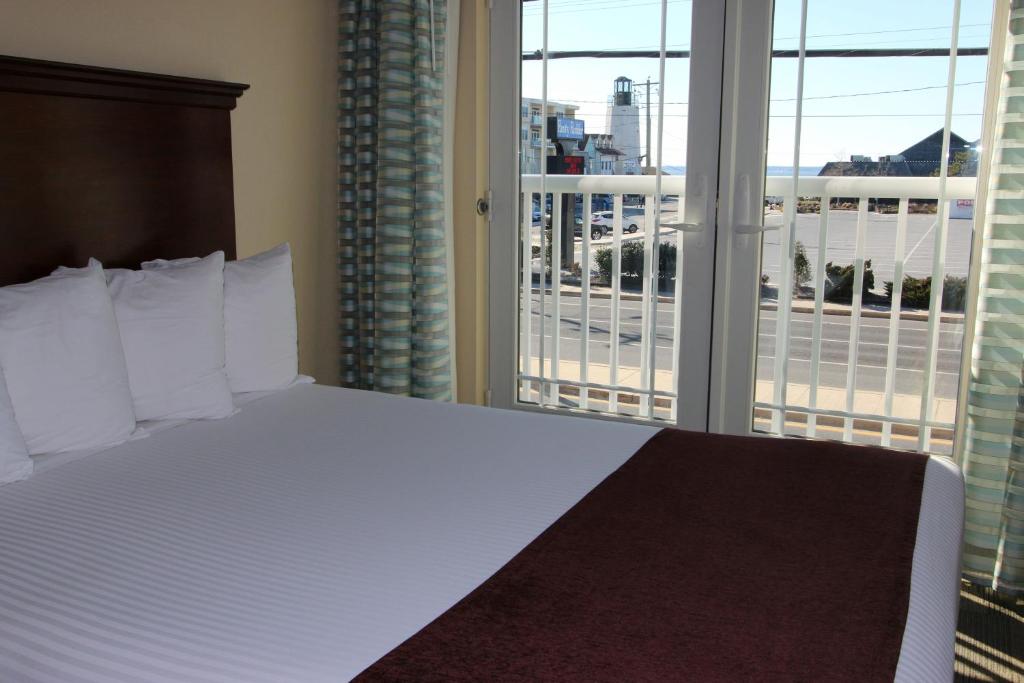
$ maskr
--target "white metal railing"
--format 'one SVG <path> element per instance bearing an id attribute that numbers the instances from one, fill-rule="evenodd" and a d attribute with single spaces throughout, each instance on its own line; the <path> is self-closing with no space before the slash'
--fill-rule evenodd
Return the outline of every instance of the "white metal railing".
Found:
<path id="1" fill-rule="evenodd" d="M 624 413 L 619 400 L 624 393 L 635 397 L 636 415 L 654 419 L 674 419 L 677 400 L 675 382 L 678 358 L 672 358 L 671 383 L 656 381 L 655 362 L 657 347 L 657 292 L 650 289 L 650 265 L 655 263 L 658 239 L 645 230 L 643 236 L 624 236 L 624 195 L 644 195 L 645 225 L 654 225 L 656 176 L 596 176 L 525 175 L 521 177 L 522 205 L 522 301 L 520 327 L 521 362 L 519 376 L 521 399 L 547 405 L 558 404 L 566 386 L 578 391 L 578 407 L 612 413 Z M 816 435 L 819 416 L 842 420 L 842 440 L 854 440 L 854 420 L 881 423 L 881 443 L 890 445 L 893 425 L 917 427 L 920 448 L 927 451 L 931 429 L 953 427 L 951 422 L 933 419 L 931 409 L 936 367 L 934 358 L 942 312 L 942 299 L 933 295 L 928 315 L 928 356 L 919 415 L 914 419 L 895 414 L 897 352 L 901 321 L 902 284 L 907 257 L 906 244 L 910 201 L 943 199 L 936 217 L 935 250 L 943 254 L 949 219 L 946 202 L 974 198 L 976 178 L 808 176 L 766 178 L 765 195 L 785 197 L 783 223 L 790 226 L 797 216 L 794 186 L 801 198 L 819 199 L 818 248 L 813 270 L 814 301 L 807 405 L 787 401 L 788 384 L 778 378 L 788 376 L 790 326 L 780 320 L 777 328 L 773 395 L 771 401 L 756 401 L 753 406 L 771 412 L 772 431 L 781 433 L 788 415 L 806 414 L 806 435 Z M 883 392 L 883 409 L 876 413 L 855 410 L 860 327 L 870 198 L 898 200 L 894 253 L 893 290 Z M 831 200 L 848 197 L 857 201 L 853 295 L 849 310 L 850 329 L 844 407 L 820 405 L 823 329 L 825 322 L 824 282 Z M 607 297 L 610 306 L 607 381 L 597 381 L 591 344 L 591 307 L 595 297 L 588 273 L 593 254 L 589 225 L 592 197 L 597 194 L 612 195 L 612 270 Z M 583 272 L 579 286 L 579 379 L 563 376 L 562 352 L 567 341 L 559 333 L 564 285 L 558 269 L 562 201 L 574 203 L 576 194 L 583 195 L 583 224 L 580 260 Z M 644 276 L 641 297 L 640 360 L 632 369 L 641 370 L 636 386 L 621 383 L 622 317 L 621 261 L 623 244 L 630 239 L 644 240 Z M 677 356 L 680 336 L 683 232 L 695 227 L 680 223 L 686 186 L 685 176 L 662 176 L 661 196 L 679 196 L 677 221 L 661 219 L 660 239 L 677 237 L 676 273 L 672 299 L 673 356 Z M 544 230 L 532 220 L 534 205 L 547 206 L 540 198 L 541 189 L 552 197 L 552 269 L 548 285 L 543 262 L 535 292 L 532 246 L 539 242 L 542 260 L 548 243 Z M 780 283 L 793 281 L 792 248 L 787 248 L 780 257 Z M 945 264 L 936 254 L 932 266 L 932 282 L 942 282 Z M 592 400 L 591 390 L 603 392 L 604 408 Z M 668 402 L 669 410 L 655 411 L 655 398 Z M 531 322 L 535 308 L 540 311 L 540 326 Z M 540 296 L 536 308 L 531 304 L 534 292 Z M 544 323 L 549 311 L 553 320 Z M 553 313 L 545 304 L 549 297 Z"/>
<path id="2" fill-rule="evenodd" d="M 881 424 L 881 445 L 891 446 L 893 425 L 915 427 L 918 450 L 930 451 L 933 428 L 953 430 L 953 421 L 934 419 L 932 412 L 937 365 L 936 360 L 942 311 L 941 285 L 945 274 L 945 252 L 949 223 L 948 205 L 951 201 L 974 198 L 977 180 L 972 177 L 937 177 L 801 177 L 795 180 L 796 193 L 802 198 L 818 198 L 820 205 L 818 248 L 813 285 L 815 293 L 807 406 L 787 402 L 788 382 L 779 381 L 790 361 L 788 349 L 789 326 L 777 322 L 773 398 L 771 402 L 756 401 L 753 406 L 771 411 L 773 432 L 781 433 L 787 415 L 806 414 L 805 435 L 816 436 L 818 415 L 842 418 L 842 440 L 854 441 L 854 420 L 861 420 Z M 890 306 L 881 412 L 869 413 L 856 410 L 858 360 L 863 302 L 862 298 L 867 240 L 868 204 L 870 198 L 898 200 L 893 260 L 893 288 Z M 907 257 L 906 244 L 910 200 L 937 200 L 931 275 L 932 293 L 927 319 L 926 356 L 917 417 L 909 418 L 895 415 L 897 355 L 902 313 L 902 288 Z M 825 253 L 828 242 L 829 204 L 836 197 L 857 199 L 857 216 L 854 252 L 854 270 L 844 407 L 840 410 L 819 405 Z M 783 218 L 786 226 L 794 219 L 796 200 L 793 178 L 767 178 L 766 194 L 786 197 L 785 206 L 795 208 Z M 783 252 L 780 267 L 780 282 L 792 281 L 795 263 L 790 253 Z M 780 311 L 786 308 L 780 295 Z"/>
<path id="3" fill-rule="evenodd" d="M 654 176 L 592 176 L 525 175 L 521 177 L 522 203 L 521 243 L 522 247 L 519 386 L 521 399 L 545 405 L 558 405 L 566 387 L 577 391 L 577 407 L 611 413 L 631 413 L 654 419 L 673 419 L 676 395 L 674 383 L 656 382 L 655 363 L 657 352 L 657 292 L 651 291 L 652 269 L 658 243 L 649 227 L 655 225 L 655 204 L 656 180 Z M 606 378 L 593 376 L 596 365 L 590 351 L 593 299 L 589 274 L 594 251 L 589 228 L 592 200 L 594 194 L 612 195 L 613 215 L 610 247 L 612 251 L 611 282 L 601 298 L 609 303 L 608 332 L 610 339 Z M 578 379 L 564 376 L 562 358 L 565 341 L 559 333 L 564 286 L 559 267 L 563 202 L 574 202 L 577 194 L 583 196 L 583 226 L 580 242 L 581 277 L 578 289 L 580 313 L 579 318 Z M 621 255 L 625 242 L 641 238 L 644 246 L 644 268 L 640 298 L 640 324 L 622 322 L 622 298 L 633 294 L 622 291 Z M 641 370 L 635 384 L 620 383 L 623 328 L 639 328 L 640 361 L 629 370 Z M 624 197 L 644 195 L 644 234 L 635 238 L 624 234 Z M 540 221 L 533 221 L 534 206 L 547 207 L 539 198 L 542 188 L 551 201 L 551 280 L 546 283 L 548 236 Z M 662 180 L 662 195 L 681 195 L 686 183 L 682 176 L 665 176 Z M 673 301 L 680 301 L 682 239 L 678 239 Z M 680 310 L 677 304 L 672 311 L 674 339 L 679 338 Z M 537 259 L 532 255 L 535 244 L 540 250 L 538 273 L 533 272 Z M 593 391 L 599 393 L 603 407 L 591 400 Z M 662 222 L 662 228 L 671 233 L 673 222 Z M 619 402 L 625 394 L 630 400 Z M 533 304 L 534 293 L 540 298 Z M 539 324 L 532 319 L 538 314 Z"/>

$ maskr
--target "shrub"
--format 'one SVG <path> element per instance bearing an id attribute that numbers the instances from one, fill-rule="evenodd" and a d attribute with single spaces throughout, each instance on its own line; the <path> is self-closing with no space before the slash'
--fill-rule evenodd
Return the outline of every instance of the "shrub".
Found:
<path id="1" fill-rule="evenodd" d="M 931 290 L 931 277 L 917 278 L 908 275 L 904 276 L 900 302 L 901 308 L 911 308 L 926 309 L 930 308 Z M 961 312 L 965 310 L 965 304 L 967 284 L 967 278 L 949 275 L 944 277 L 941 310 L 952 312 Z M 886 298 L 891 302 L 893 295 L 893 282 L 887 280 L 884 285 Z"/>
<path id="2" fill-rule="evenodd" d="M 954 312 L 963 312 L 966 308 L 967 286 L 967 277 L 947 276 L 944 279 L 942 302 L 942 310 Z"/>
<path id="3" fill-rule="evenodd" d="M 830 302 L 848 303 L 852 301 L 853 287 L 855 276 L 855 268 L 853 264 L 841 266 L 828 262 L 825 267 L 824 292 L 823 299 Z M 875 280 L 870 258 L 865 261 L 862 294 L 867 294 L 874 288 Z"/>
<path id="4" fill-rule="evenodd" d="M 632 240 L 623 243 L 621 247 L 621 284 L 632 286 L 642 286 L 644 262 L 644 246 L 641 240 Z M 667 288 L 674 282 L 676 265 L 677 250 L 675 244 L 661 242 L 659 246 L 658 281 L 659 288 Z M 611 284 L 613 268 L 613 249 L 605 247 L 597 250 L 595 254 L 599 278 L 606 283 Z"/>
<path id="5" fill-rule="evenodd" d="M 802 242 L 797 241 L 795 245 L 794 272 L 793 271 L 794 283 L 794 287 L 797 292 L 807 283 L 812 279 L 811 266 L 806 254 L 806 250 Z"/>
<path id="6" fill-rule="evenodd" d="M 599 248 L 595 254 L 595 261 L 597 265 L 599 278 L 604 282 L 610 284 L 612 275 L 613 259 L 612 248 Z"/>

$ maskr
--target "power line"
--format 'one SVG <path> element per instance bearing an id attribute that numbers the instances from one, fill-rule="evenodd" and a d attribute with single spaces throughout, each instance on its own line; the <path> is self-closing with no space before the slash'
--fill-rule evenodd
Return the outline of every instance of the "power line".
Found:
<path id="1" fill-rule="evenodd" d="M 570 4 L 560 5 L 553 10 L 549 9 L 548 16 L 559 15 L 589 13 L 593 12 L 624 9 L 620 0 L 616 0 L 611 6 L 591 6 L 590 3 L 582 3 L 588 9 L 566 9 Z M 660 6 L 661 2 L 649 2 L 647 3 L 637 3 L 629 5 L 627 9 L 632 10 L 637 7 L 652 6 Z M 523 12 L 524 16 L 539 17 L 543 15 L 543 10 L 529 12 L 524 8 Z M 690 0 L 681 0 L 677 1 L 669 0 L 669 5 L 675 5 L 682 4 Z"/>
<path id="2" fill-rule="evenodd" d="M 895 113 L 891 114 L 879 113 L 824 114 L 802 114 L 802 118 L 898 118 L 905 117 L 914 118 L 941 117 L 945 115 L 941 112 L 937 113 Z M 982 117 L 983 113 L 953 113 L 952 116 L 957 117 Z M 795 114 L 770 114 L 767 118 L 795 118 Z M 667 113 L 663 115 L 667 118 L 688 118 L 690 114 L 671 114 Z M 613 114 L 612 116 L 628 116 L 632 118 L 636 115 L 617 115 Z M 600 116 L 600 114 L 586 116 L 596 117 Z"/>
<path id="3" fill-rule="evenodd" d="M 951 50 L 947 48 L 883 48 L 861 49 L 816 49 L 805 50 L 805 58 L 868 58 L 891 57 L 950 57 Z M 652 50 L 576 50 L 574 51 L 548 51 L 546 59 L 611 58 L 615 59 L 636 58 L 660 59 L 662 52 Z M 987 47 L 957 48 L 956 53 L 957 57 L 985 56 L 989 53 Z M 774 58 L 799 58 L 799 50 L 783 49 L 774 49 L 770 55 Z M 665 53 L 666 59 L 686 59 L 690 57 L 690 50 L 670 50 Z M 536 51 L 522 53 L 521 61 L 541 61 L 544 57 L 541 49 Z"/>
<path id="4" fill-rule="evenodd" d="M 819 100 L 891 94 L 897 94 L 937 89 L 945 89 L 947 85 L 934 85 L 890 90 L 811 96 L 804 97 L 804 100 Z M 579 104 L 608 104 L 607 100 L 577 100 L 564 98 L 557 101 L 560 103 Z M 984 84 L 984 81 L 970 81 L 968 82 L 954 83 L 954 87 Z M 688 105 L 687 101 L 671 101 L 659 103 L 663 105 Z M 795 101 L 797 98 L 772 98 L 770 102 L 778 102 Z M 638 104 L 638 108 L 644 108 L 651 105 L 646 103 L 642 105 Z"/>
<path id="5" fill-rule="evenodd" d="M 923 27 L 904 29 L 895 29 L 871 31 L 842 33 L 806 35 L 807 38 L 836 37 L 840 37 L 860 35 L 875 35 L 884 34 L 938 30 L 948 30 L 952 28 L 951 24 L 942 26 Z M 990 24 L 982 23 L 974 24 L 961 24 L 958 29 L 981 27 L 986 27 Z M 798 40 L 800 36 L 775 37 L 773 40 Z"/>
<path id="6" fill-rule="evenodd" d="M 842 37 L 868 35 L 875 35 L 938 30 L 948 30 L 952 26 L 938 26 L 934 27 L 927 27 L 873 31 L 808 35 L 807 39 L 829 37 Z M 660 45 L 645 45 L 625 46 L 615 49 L 630 50 L 640 50 L 660 48 Z M 666 47 L 686 49 L 690 47 L 690 43 L 670 43 Z M 982 27 L 988 27 L 989 24 L 980 23 L 976 24 L 961 24 L 960 29 Z M 774 37 L 772 41 L 797 40 L 799 36 Z M 917 42 L 927 40 L 937 40 L 939 36 L 934 37 L 905 40 L 901 42 Z"/>
<path id="7" fill-rule="evenodd" d="M 855 93 L 814 96 L 803 97 L 804 100 L 819 100 L 866 96 L 915 92 L 937 89 L 945 89 L 947 85 L 938 85 L 934 86 L 924 86 L 913 88 L 909 88 Z M 954 86 L 962 86 L 983 84 L 985 81 L 972 81 L 968 82 L 954 83 Z M 775 102 L 796 101 L 796 98 L 777 98 L 769 101 Z"/>

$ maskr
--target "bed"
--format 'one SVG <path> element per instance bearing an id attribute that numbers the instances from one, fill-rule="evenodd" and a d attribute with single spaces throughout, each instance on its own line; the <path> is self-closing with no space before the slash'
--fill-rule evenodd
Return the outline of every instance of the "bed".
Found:
<path id="1" fill-rule="evenodd" d="M 241 397 L 239 413 L 224 420 L 146 424 L 150 436 L 97 452 L 36 456 L 36 475 L 0 491 L 0 681 L 334 681 L 355 678 L 476 592 L 618 471 L 659 431 L 655 427 L 444 404 L 301 383 L 282 391 Z M 57 264 L 96 256 L 121 266 L 154 257 L 190 256 L 218 248 L 233 253 L 229 112 L 245 86 L 2 57 L 0 64 L 0 158 L 15 159 L 0 172 L 18 191 L 0 193 L 0 225 L 19 226 L 0 237 L 0 284 L 42 275 Z M 961 476 L 949 461 L 934 457 L 926 463 L 912 551 L 908 603 L 895 672 L 896 680 L 949 680 L 952 674 L 963 506 Z"/>

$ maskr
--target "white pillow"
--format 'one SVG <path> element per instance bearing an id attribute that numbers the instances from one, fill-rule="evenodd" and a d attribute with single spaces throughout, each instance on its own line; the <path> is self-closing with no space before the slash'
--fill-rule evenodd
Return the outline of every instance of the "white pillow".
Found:
<path id="1" fill-rule="evenodd" d="M 4 378 L 0 371 L 0 485 L 27 478 L 32 472 L 33 462 L 28 455 L 28 450 L 16 421 Z"/>
<path id="2" fill-rule="evenodd" d="M 107 277 L 124 349 L 136 417 L 140 420 L 171 419 L 214 419 L 233 415 L 234 407 L 225 369 L 225 344 L 223 288 L 223 251 L 189 263 L 175 264 L 152 270 L 110 270 Z"/>
<path id="3" fill-rule="evenodd" d="M 129 438 L 136 427 L 124 355 L 102 267 L 93 263 L 88 268 L 66 270 L 30 283 L 0 288 L 0 359 L 16 420 L 30 453 L 56 452 L 113 445 Z"/>
<path id="4" fill-rule="evenodd" d="M 226 340 L 226 369 L 231 390 L 236 393 L 277 390 L 291 385 L 298 376 L 296 308 L 290 247 L 285 243 L 264 252 L 242 260 L 227 262 L 224 268 L 224 309 Z M 162 268 L 190 261 L 182 259 L 174 261 L 152 261 L 141 264 L 144 270 Z"/>

